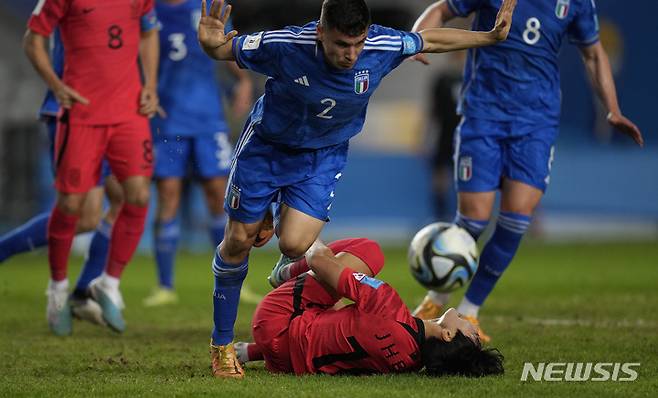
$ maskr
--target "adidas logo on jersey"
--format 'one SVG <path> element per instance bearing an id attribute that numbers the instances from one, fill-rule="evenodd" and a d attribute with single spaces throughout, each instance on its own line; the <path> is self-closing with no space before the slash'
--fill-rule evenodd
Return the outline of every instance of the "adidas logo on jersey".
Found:
<path id="1" fill-rule="evenodd" d="M 294 80 L 294 82 L 302 85 L 308 87 L 310 86 L 309 82 L 306 76 L 305 75 L 301 77 Z"/>

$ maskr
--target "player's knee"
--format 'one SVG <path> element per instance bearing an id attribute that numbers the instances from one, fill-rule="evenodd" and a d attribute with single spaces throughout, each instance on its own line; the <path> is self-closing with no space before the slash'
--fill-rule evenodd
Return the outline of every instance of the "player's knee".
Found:
<path id="1" fill-rule="evenodd" d="M 297 258 L 303 256 L 311 245 L 306 242 L 289 239 L 280 238 L 279 243 L 279 248 L 282 253 L 287 256 L 291 258 Z"/>
<path id="2" fill-rule="evenodd" d="M 239 231 L 233 228 L 229 228 L 220 246 L 222 255 L 226 261 L 246 258 L 255 240 L 256 236 L 257 235 L 248 233 L 248 231 L 244 230 Z"/>
<path id="3" fill-rule="evenodd" d="M 150 190 L 148 185 L 143 186 L 141 185 L 132 187 L 125 192 L 125 202 L 140 207 L 144 207 L 148 205 L 150 198 Z"/>
<path id="4" fill-rule="evenodd" d="M 84 198 L 80 195 L 68 195 L 60 194 L 57 199 L 56 205 L 59 210 L 66 214 L 73 215 L 80 215 L 82 211 L 83 203 Z"/>
<path id="5" fill-rule="evenodd" d="M 77 229 L 77 233 L 82 233 L 91 231 L 95 230 L 100 222 L 101 218 L 101 214 L 85 214 L 78 220 Z"/>

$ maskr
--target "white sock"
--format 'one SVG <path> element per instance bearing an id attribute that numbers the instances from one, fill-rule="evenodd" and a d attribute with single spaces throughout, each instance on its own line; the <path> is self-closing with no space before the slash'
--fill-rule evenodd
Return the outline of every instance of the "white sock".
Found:
<path id="1" fill-rule="evenodd" d="M 118 290 L 120 281 L 119 279 L 111 276 L 104 272 L 101 276 L 101 282 L 107 287 L 113 290 Z"/>
<path id="2" fill-rule="evenodd" d="M 52 280 L 49 280 L 48 290 L 61 291 L 68 291 L 69 286 L 69 282 L 68 279 L 64 279 L 60 281 L 55 281 L 51 279 Z"/>
<path id="3" fill-rule="evenodd" d="M 474 304 L 471 302 L 465 297 L 464 297 L 459 305 L 457 309 L 458 312 L 463 315 L 472 317 L 477 318 L 480 307 L 479 305 Z"/>
<path id="4" fill-rule="evenodd" d="M 427 297 L 435 304 L 441 306 L 443 306 L 447 304 L 450 298 L 450 293 L 440 293 L 435 291 L 429 290 L 427 294 Z"/>

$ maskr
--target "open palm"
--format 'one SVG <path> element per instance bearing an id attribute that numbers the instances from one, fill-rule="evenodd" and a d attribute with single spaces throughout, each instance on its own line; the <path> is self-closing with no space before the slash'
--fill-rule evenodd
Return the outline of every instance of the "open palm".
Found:
<path id="1" fill-rule="evenodd" d="M 206 0 L 202 0 L 201 15 L 198 28 L 198 39 L 201 45 L 205 48 L 216 48 L 224 45 L 237 35 L 237 31 L 233 30 L 225 35 L 225 27 L 231 12 L 232 7 L 228 4 L 224 9 L 224 0 L 212 0 L 209 15 L 207 12 Z"/>

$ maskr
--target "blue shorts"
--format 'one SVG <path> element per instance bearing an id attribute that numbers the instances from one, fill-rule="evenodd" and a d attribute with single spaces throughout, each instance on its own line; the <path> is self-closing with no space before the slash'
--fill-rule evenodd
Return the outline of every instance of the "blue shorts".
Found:
<path id="1" fill-rule="evenodd" d="M 230 169 L 232 150 L 227 133 L 219 132 L 211 135 L 167 137 L 161 134 L 154 134 L 153 138 L 155 158 L 154 178 L 158 179 L 169 178 L 184 178 L 192 166 L 195 175 L 203 179 L 227 176 Z"/>
<path id="2" fill-rule="evenodd" d="M 491 121 L 464 117 L 456 130 L 454 163 L 456 185 L 459 192 L 487 192 L 497 190 L 500 186 L 503 178 L 521 182 L 545 191 L 550 179 L 550 172 L 554 154 L 554 144 L 558 131 L 558 126 L 535 125 L 524 123 Z"/>
<path id="3" fill-rule="evenodd" d="M 57 128 L 57 117 L 55 116 L 45 115 L 41 117 L 47 128 L 48 135 L 50 142 L 50 156 L 51 168 L 53 172 L 53 175 L 55 175 L 55 166 L 54 162 L 55 150 L 55 139 Z M 112 174 L 111 169 L 107 160 L 103 159 L 102 164 L 101 175 L 97 183 L 97 186 L 103 186 L 106 178 Z"/>
<path id="4" fill-rule="evenodd" d="M 262 220 L 269 205 L 276 201 L 323 221 L 328 221 L 328 216 L 335 194 L 334 190 L 337 182 L 340 178 L 347 159 L 348 142 L 320 149 L 291 149 L 267 142 L 253 133 L 253 129 L 249 124 L 237 143 L 228 184 L 224 207 L 230 219 L 244 223 L 254 223 Z"/>

